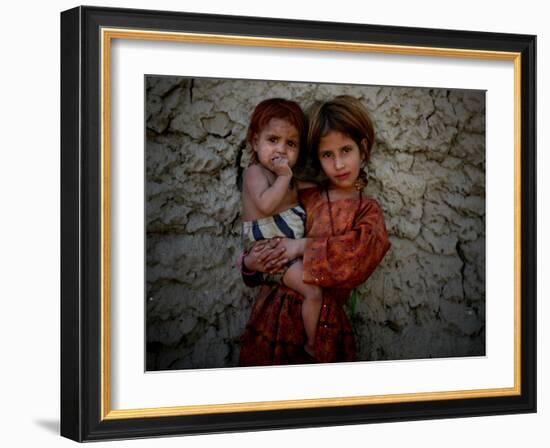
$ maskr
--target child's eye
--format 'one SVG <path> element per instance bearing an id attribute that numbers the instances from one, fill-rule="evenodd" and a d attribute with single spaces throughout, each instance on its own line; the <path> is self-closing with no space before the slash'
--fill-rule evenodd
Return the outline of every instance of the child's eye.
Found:
<path id="1" fill-rule="evenodd" d="M 267 140 L 272 143 L 273 143 L 277 142 L 277 138 L 275 137 L 271 137 Z"/>
<path id="2" fill-rule="evenodd" d="M 322 153 L 321 157 L 324 158 L 328 158 L 332 157 L 332 153 L 328 152 L 324 152 L 326 153 Z"/>
<path id="3" fill-rule="evenodd" d="M 293 148 L 297 147 L 297 143 L 293 141 L 289 141 L 288 144 L 289 147 Z"/>
<path id="4" fill-rule="evenodd" d="M 343 148 L 343 151 L 344 153 L 348 153 L 352 151 L 352 147 L 348 146 L 347 146 Z"/>

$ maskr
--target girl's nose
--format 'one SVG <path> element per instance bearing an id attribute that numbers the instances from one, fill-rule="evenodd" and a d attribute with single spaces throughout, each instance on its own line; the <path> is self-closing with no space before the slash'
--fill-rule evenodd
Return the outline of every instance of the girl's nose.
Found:
<path id="1" fill-rule="evenodd" d="M 335 167 L 336 169 L 340 169 L 344 167 L 344 165 L 342 159 L 339 157 L 335 157 Z"/>

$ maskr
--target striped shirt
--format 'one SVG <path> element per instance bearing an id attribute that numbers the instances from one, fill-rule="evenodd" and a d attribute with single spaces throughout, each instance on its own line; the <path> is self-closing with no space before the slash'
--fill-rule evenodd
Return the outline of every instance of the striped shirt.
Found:
<path id="1" fill-rule="evenodd" d="M 246 249 L 250 248 L 254 242 L 261 240 L 279 237 L 285 237 L 295 239 L 303 238 L 305 233 L 305 223 L 306 217 L 305 210 L 299 205 L 269 217 L 256 220 L 243 222 L 243 242 Z"/>

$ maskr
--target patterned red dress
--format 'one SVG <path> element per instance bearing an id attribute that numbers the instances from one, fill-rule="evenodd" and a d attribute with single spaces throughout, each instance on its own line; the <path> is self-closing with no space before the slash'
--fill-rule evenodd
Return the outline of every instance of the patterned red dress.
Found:
<path id="1" fill-rule="evenodd" d="M 379 264 L 390 247 L 382 211 L 376 200 L 370 198 L 344 199 L 329 202 L 326 191 L 318 187 L 300 190 L 300 200 L 307 213 L 306 230 L 307 242 L 303 257 L 305 283 L 318 284 L 323 288 L 323 302 L 316 334 L 315 347 L 317 361 L 322 363 L 331 362 L 354 361 L 356 357 L 353 331 L 343 308 L 352 289 L 365 282 Z M 298 364 L 310 362 L 304 350 L 306 336 L 301 311 L 302 295 L 282 285 L 264 285 L 256 297 L 241 343 L 239 366 Z"/>

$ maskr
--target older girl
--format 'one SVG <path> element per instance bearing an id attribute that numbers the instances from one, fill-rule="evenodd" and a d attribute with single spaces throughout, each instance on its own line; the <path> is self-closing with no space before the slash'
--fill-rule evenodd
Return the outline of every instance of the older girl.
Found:
<path id="1" fill-rule="evenodd" d="M 341 96 L 312 108 L 309 119 L 308 144 L 312 160 L 320 167 L 326 176 L 326 184 L 301 190 L 298 195 L 306 211 L 306 237 L 299 239 L 281 239 L 277 245 L 272 242 L 253 249 L 243 260 L 243 273 L 252 274 L 254 270 L 265 271 L 276 269 L 289 260 L 299 257 L 303 259 L 303 282 L 323 288 L 323 301 L 313 344 L 315 359 L 303 350 L 306 336 L 301 317 L 303 296 L 282 285 L 262 288 L 255 301 L 242 340 L 240 356 L 240 366 L 352 361 L 356 359 L 353 331 L 343 308 L 352 289 L 365 282 L 379 264 L 390 246 L 381 209 L 376 200 L 364 196 L 363 191 L 366 184 L 364 172 L 374 140 L 374 131 L 368 112 L 356 98 Z M 254 284 L 255 275 L 244 275 L 245 283 Z"/>

